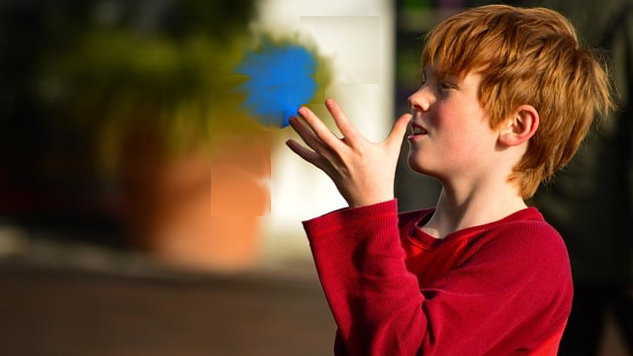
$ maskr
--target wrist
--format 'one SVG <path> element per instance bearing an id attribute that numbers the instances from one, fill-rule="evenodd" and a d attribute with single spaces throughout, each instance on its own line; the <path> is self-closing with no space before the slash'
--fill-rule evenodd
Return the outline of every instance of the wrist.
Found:
<path id="1" fill-rule="evenodd" d="M 395 199 L 394 194 L 386 194 L 384 195 L 380 195 L 368 197 L 363 197 L 358 199 L 354 199 L 348 200 L 348 204 L 350 208 L 355 208 L 374 205 L 386 202 Z"/>

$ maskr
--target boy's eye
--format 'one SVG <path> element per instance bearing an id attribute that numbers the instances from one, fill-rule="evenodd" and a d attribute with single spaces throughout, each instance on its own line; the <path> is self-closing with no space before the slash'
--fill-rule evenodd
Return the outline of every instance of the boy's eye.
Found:
<path id="1" fill-rule="evenodd" d="M 455 87 L 454 85 L 448 82 L 445 82 L 443 81 L 439 83 L 439 86 L 441 90 L 447 90 L 454 89 Z"/>

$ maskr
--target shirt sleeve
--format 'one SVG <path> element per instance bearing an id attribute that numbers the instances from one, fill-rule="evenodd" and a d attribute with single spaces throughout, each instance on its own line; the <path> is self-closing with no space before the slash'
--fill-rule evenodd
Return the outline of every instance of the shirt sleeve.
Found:
<path id="1" fill-rule="evenodd" d="M 567 255 L 563 245 L 550 247 L 542 252 L 529 241 L 526 247 L 498 239 L 473 249 L 478 252 L 428 286 L 419 286 L 416 276 L 407 271 L 399 235 L 397 207 L 395 200 L 365 207 L 344 209 L 304 222 L 318 274 L 338 329 L 335 345 L 335 355 L 377 355 L 444 355 L 473 356 L 507 354 L 531 354 L 564 326 L 571 304 L 570 272 L 556 262 Z M 540 261 L 516 261 L 516 255 L 530 258 L 539 253 Z M 513 249 L 523 249 L 521 253 L 506 250 L 509 245 Z M 525 240 L 522 236 L 514 237 L 511 233 L 509 239 Z M 517 349 L 517 345 L 523 345 L 524 350 Z"/>

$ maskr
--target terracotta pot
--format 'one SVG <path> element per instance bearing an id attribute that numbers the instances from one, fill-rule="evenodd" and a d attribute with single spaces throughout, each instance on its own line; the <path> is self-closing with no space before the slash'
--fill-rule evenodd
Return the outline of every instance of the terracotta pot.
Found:
<path id="1" fill-rule="evenodd" d="M 210 270 L 234 271 L 252 267 L 258 260 L 260 248 L 261 230 L 261 216 L 270 211 L 270 194 L 269 190 L 271 138 L 267 134 L 245 137 L 226 137 L 214 142 L 212 149 L 198 147 L 177 155 L 170 155 L 163 151 L 158 140 L 146 134 L 133 140 L 123 162 L 122 177 L 124 212 L 132 243 L 161 261 L 180 267 Z"/>

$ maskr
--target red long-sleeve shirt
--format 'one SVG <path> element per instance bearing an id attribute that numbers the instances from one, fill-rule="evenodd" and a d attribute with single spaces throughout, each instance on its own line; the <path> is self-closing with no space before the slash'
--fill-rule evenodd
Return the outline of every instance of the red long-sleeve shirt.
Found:
<path id="1" fill-rule="evenodd" d="M 440 355 L 444 356 L 521 355 L 555 355 L 571 308 L 572 292 L 571 272 L 566 248 L 559 234 L 547 223 L 535 208 L 527 208 L 498 221 L 457 231 L 442 239 L 435 239 L 418 228 L 432 215 L 433 209 L 398 214 L 396 200 L 364 207 L 342 209 L 304 222 L 318 274 L 338 329 L 335 344 L 335 355 L 375 356 Z"/>

